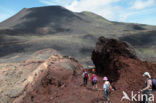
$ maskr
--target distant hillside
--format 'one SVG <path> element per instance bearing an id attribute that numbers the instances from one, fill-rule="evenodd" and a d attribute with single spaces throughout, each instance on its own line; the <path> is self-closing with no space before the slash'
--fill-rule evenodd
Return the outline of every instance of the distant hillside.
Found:
<path id="1" fill-rule="evenodd" d="M 46 7 L 24 8 L 18 13 L 4 22 L 0 23 L 0 30 L 8 29 L 14 31 L 16 31 L 16 36 L 18 32 L 24 34 L 28 33 L 37 34 L 54 34 L 58 33 L 79 34 L 89 33 L 90 34 L 105 34 L 113 36 L 115 35 L 118 37 L 119 35 L 116 34 L 120 34 L 124 32 L 131 31 L 145 30 L 149 30 L 153 29 L 151 25 L 149 29 L 149 26 L 144 25 L 132 24 L 128 24 L 115 22 L 109 21 L 100 16 L 90 12 L 86 12 L 76 13 L 68 10 L 60 6 L 48 6 Z"/>
<path id="2" fill-rule="evenodd" d="M 155 61 L 156 56 L 153 52 L 155 51 L 155 36 L 156 27 L 147 25 L 140 24 L 126 23 L 115 22 L 107 20 L 100 16 L 93 13 L 87 11 L 78 13 L 77 12 L 73 12 L 64 8 L 60 6 L 48 6 L 46 7 L 24 8 L 18 13 L 12 17 L 0 23 L 0 58 L 1 56 L 0 62 L 7 62 L 10 57 L 14 57 L 14 61 L 19 61 L 19 58 L 23 58 L 23 59 L 35 51 L 47 48 L 51 48 L 55 49 L 64 55 L 74 56 L 75 57 L 83 62 L 87 63 L 90 62 L 90 55 L 92 51 L 95 46 L 95 42 L 99 36 L 104 36 L 108 38 L 117 38 L 126 41 L 135 46 L 138 53 L 138 55 L 142 55 L 146 58 L 152 57 Z M 139 39 L 141 38 L 141 42 L 145 42 L 142 39 L 147 37 L 149 35 L 153 36 L 147 40 L 149 41 L 153 41 L 154 43 L 147 43 L 146 46 L 139 46 L 139 48 L 133 43 L 138 43 Z M 135 37 L 135 34 L 140 35 Z"/>

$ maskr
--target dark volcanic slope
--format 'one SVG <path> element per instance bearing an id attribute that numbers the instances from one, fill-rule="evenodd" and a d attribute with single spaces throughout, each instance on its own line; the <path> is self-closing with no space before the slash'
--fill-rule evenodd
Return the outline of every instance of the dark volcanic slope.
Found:
<path id="1" fill-rule="evenodd" d="M 46 7 L 26 8 L 25 8 L 18 13 L 14 16 L 7 20 L 1 23 L 0 24 L 0 29 L 2 30 L 7 29 L 11 29 L 17 32 L 17 31 L 21 33 L 27 33 L 44 34 L 48 34 L 61 33 L 61 32 L 70 34 L 73 33 L 80 34 L 84 33 L 88 33 L 93 34 L 93 33 L 100 34 L 109 33 L 109 35 L 117 34 L 117 33 L 122 34 L 119 32 L 124 31 L 126 31 L 149 30 L 147 29 L 151 30 L 144 25 L 130 24 L 126 24 L 122 23 L 114 22 L 109 21 L 95 14 L 88 12 L 75 13 L 64 8 L 60 6 L 48 6 Z M 117 37 L 121 35 L 116 35 Z"/>
<path id="2" fill-rule="evenodd" d="M 9 19 L 5 21 L 0 24 L 0 29 L 12 29 L 21 33 L 34 33 L 47 34 L 64 32 L 71 33 L 69 32 L 76 33 L 84 33 L 87 31 L 91 30 L 91 28 L 93 28 L 92 22 L 94 22 L 94 21 L 98 23 L 99 22 L 95 21 L 93 17 L 91 17 L 92 15 L 95 16 L 94 14 L 87 14 L 86 12 L 80 13 L 75 13 L 68 10 L 62 7 L 58 6 L 49 6 L 47 7 L 40 7 L 27 9 L 25 8 L 22 10 L 17 14 Z M 105 25 L 110 24 L 110 22 L 106 20 Z M 92 25 L 87 25 L 90 24 Z M 102 17 L 101 19 L 103 19 Z"/>
<path id="3" fill-rule="evenodd" d="M 96 39 L 100 36 L 104 36 L 110 38 L 118 38 L 131 44 L 136 47 L 137 53 L 140 57 L 149 58 L 153 57 L 155 60 L 156 56 L 154 52 L 156 47 L 155 46 L 155 34 L 156 27 L 154 26 L 135 24 L 122 23 L 109 21 L 102 17 L 93 13 L 89 12 L 84 12 L 78 13 L 70 11 L 60 6 L 46 6 L 48 7 L 25 8 L 18 13 L 12 17 L 0 23 L 0 62 L 8 61 L 8 58 L 13 57 L 14 61 L 19 61 L 19 57 L 24 59 L 33 52 L 43 49 L 47 48 L 51 48 L 55 49 L 64 55 L 74 56 L 75 57 L 83 62 L 90 60 L 90 56 L 92 51 L 95 46 Z M 153 36 L 148 38 L 148 41 L 154 41 L 151 43 L 147 43 L 146 46 L 137 46 L 140 42 L 145 45 L 144 39 L 149 35 Z"/>
<path id="4" fill-rule="evenodd" d="M 38 31 L 46 29 L 45 30 L 46 32 L 51 33 L 59 32 L 69 30 L 62 27 L 60 26 L 70 25 L 68 24 L 74 20 L 78 20 L 82 19 L 80 18 L 70 11 L 65 9 L 65 8 L 57 6 L 53 6 L 55 7 L 45 7 L 33 8 L 27 9 L 25 8 L 22 10 L 17 14 L 11 18 L 7 20 L 2 23 L 1 23 L 0 27 L 3 29 L 9 29 L 11 28 L 15 30 L 22 31 L 25 33 L 34 33 Z"/>

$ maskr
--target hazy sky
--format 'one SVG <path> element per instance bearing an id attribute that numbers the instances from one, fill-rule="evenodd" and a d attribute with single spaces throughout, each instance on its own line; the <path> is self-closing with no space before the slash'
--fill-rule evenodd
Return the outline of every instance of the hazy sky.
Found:
<path id="1" fill-rule="evenodd" d="M 129 22 L 147 24 L 156 25 L 156 0 L 0 0 L 0 22 L 10 17 L 18 12 L 23 8 L 28 8 L 40 6 L 59 5 L 66 7 L 66 8 L 76 12 L 86 11 L 90 11 L 100 15 L 106 18 L 107 19 L 115 21 Z"/>

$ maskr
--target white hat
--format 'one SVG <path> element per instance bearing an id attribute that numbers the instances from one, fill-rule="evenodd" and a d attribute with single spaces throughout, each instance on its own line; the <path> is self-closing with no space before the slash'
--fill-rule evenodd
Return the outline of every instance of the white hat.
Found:
<path id="1" fill-rule="evenodd" d="M 150 75 L 149 72 L 144 72 L 143 76 L 148 76 L 150 79 L 151 77 Z"/>

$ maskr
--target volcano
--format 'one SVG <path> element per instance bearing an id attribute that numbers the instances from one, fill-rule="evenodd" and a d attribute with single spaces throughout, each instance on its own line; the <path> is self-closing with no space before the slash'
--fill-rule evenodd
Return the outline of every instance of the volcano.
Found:
<path id="1" fill-rule="evenodd" d="M 15 15 L 4 21 L 0 23 L 0 63 L 11 62 L 17 62 L 27 60 L 31 54 L 39 50 L 50 48 L 54 49 L 61 53 L 62 55 L 66 55 L 74 57 L 80 61 L 84 64 L 88 65 L 92 65 L 90 58 L 91 53 L 95 46 L 95 41 L 101 36 L 108 38 L 113 38 L 125 41 L 132 45 L 135 49 L 137 56 L 143 60 L 155 61 L 156 56 L 155 53 L 156 37 L 155 33 L 156 27 L 154 26 L 140 24 L 130 23 L 124 23 L 120 22 L 110 21 L 98 15 L 91 12 L 86 11 L 82 12 L 73 12 L 63 7 L 59 6 L 44 6 L 46 7 L 41 7 L 25 8 L 20 11 Z"/>

